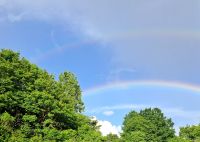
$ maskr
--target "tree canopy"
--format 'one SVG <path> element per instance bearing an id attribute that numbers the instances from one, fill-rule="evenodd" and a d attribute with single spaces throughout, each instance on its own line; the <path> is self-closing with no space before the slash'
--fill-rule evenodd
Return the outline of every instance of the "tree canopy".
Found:
<path id="1" fill-rule="evenodd" d="M 37 141 L 64 141 L 72 138 L 75 139 L 80 139 L 88 141 L 88 136 L 82 131 L 89 131 L 94 139 L 98 139 L 100 136 L 100 132 L 96 131 L 96 127 L 89 118 L 80 113 L 85 109 L 81 97 L 81 89 L 75 76 L 69 72 L 65 72 L 60 75 L 58 80 L 56 81 L 53 76 L 46 71 L 41 69 L 24 58 L 21 58 L 19 54 L 9 50 L 2 50 L 0 53 L 0 141 L 30 141 L 30 139 L 34 142 L 37 138 Z"/>
<path id="2" fill-rule="evenodd" d="M 131 111 L 128 115 L 125 116 L 122 129 L 123 130 L 122 137 L 126 142 L 130 141 L 135 142 L 143 141 L 146 142 L 167 142 L 169 139 L 174 137 L 175 135 L 175 130 L 173 129 L 173 125 L 174 125 L 172 121 L 164 116 L 160 109 L 156 108 L 153 109 L 149 108 L 150 109 L 145 109 L 140 111 L 139 113 L 135 111 Z"/>
<path id="3" fill-rule="evenodd" d="M 180 137 L 181 137 L 185 139 L 190 140 L 196 142 L 200 142 L 200 125 L 198 125 L 188 126 L 190 125 L 183 127 L 180 128 L 180 133 L 179 131 L 180 135 L 179 133 Z"/>

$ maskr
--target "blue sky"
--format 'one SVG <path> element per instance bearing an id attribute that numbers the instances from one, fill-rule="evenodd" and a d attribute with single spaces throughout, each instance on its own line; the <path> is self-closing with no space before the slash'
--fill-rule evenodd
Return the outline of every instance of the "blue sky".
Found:
<path id="1" fill-rule="evenodd" d="M 167 0 L 142 0 L 138 1 L 134 0 L 85 0 L 84 2 L 79 0 L 61 0 L 57 1 L 39 0 L 32 1 L 28 0 L 0 0 L 0 48 L 7 48 L 21 52 L 21 55 L 27 58 L 32 62 L 45 69 L 56 76 L 65 71 L 71 71 L 76 74 L 84 94 L 83 98 L 86 106 L 86 114 L 97 117 L 105 127 L 102 131 L 109 129 L 112 131 L 118 131 L 123 119 L 123 116 L 132 109 L 138 110 L 147 107 L 158 107 L 162 108 L 166 115 L 173 118 L 176 128 L 182 125 L 199 123 L 200 117 L 200 106 L 197 100 L 200 100 L 200 93 L 198 90 L 200 83 L 199 73 L 200 71 L 200 40 L 200 4 L 198 0 Z M 129 85 L 125 89 L 121 84 Z M 139 81 L 143 81 L 143 83 L 136 84 Z M 125 83 L 123 82 L 137 82 L 135 83 Z"/>

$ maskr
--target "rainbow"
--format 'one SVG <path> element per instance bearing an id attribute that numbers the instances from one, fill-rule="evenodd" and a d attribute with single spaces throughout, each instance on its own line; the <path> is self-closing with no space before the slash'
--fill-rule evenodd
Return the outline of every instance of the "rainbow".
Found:
<path id="1" fill-rule="evenodd" d="M 145 37 L 143 36 L 150 37 L 167 37 L 180 38 L 199 39 L 200 37 L 200 31 L 196 30 L 184 30 L 168 29 L 149 29 L 151 30 L 146 29 L 144 30 L 137 30 L 126 32 L 120 32 L 112 34 L 110 35 L 109 33 L 109 37 L 116 38 L 122 38 L 139 37 Z"/>
<path id="2" fill-rule="evenodd" d="M 186 90 L 194 92 L 196 92 L 200 93 L 200 86 L 195 85 L 187 83 L 184 83 L 175 81 L 171 81 L 153 80 L 139 80 L 137 81 L 131 81 L 115 82 L 103 85 L 97 86 L 93 88 L 87 89 L 83 91 L 83 95 L 89 95 L 103 91 L 115 88 L 122 89 L 128 89 L 134 86 L 150 86 L 161 87 L 174 88 Z"/>

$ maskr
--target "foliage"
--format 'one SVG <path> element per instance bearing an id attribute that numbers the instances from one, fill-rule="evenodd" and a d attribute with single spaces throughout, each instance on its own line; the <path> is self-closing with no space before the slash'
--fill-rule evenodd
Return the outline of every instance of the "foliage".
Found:
<path id="1" fill-rule="evenodd" d="M 156 108 L 153 109 L 149 108 L 150 109 L 145 109 L 140 111 L 139 113 L 134 111 L 132 111 L 127 115 L 125 116 L 122 129 L 123 130 L 122 137 L 123 141 L 127 141 L 125 142 L 132 141 L 136 141 L 134 142 L 140 141 L 149 142 L 153 141 L 154 142 L 166 142 L 169 140 L 167 139 L 173 138 L 175 134 L 175 130 L 173 128 L 173 121 L 172 123 L 171 119 L 167 119 L 163 114 L 160 109 Z"/>
<path id="2" fill-rule="evenodd" d="M 105 136 L 104 141 L 107 142 L 120 142 L 120 138 L 115 134 L 110 134 L 112 133 L 108 134 L 109 135 Z"/>
<path id="3" fill-rule="evenodd" d="M 179 137 L 175 137 L 171 139 L 170 138 L 168 142 L 190 142 L 192 141 Z"/>
<path id="4" fill-rule="evenodd" d="M 200 125 L 195 126 L 195 125 L 191 126 L 188 126 L 180 128 L 180 135 L 179 133 L 180 137 L 193 141 L 198 142 L 200 142 Z"/>
<path id="5" fill-rule="evenodd" d="M 65 72 L 59 76 L 59 80 L 57 81 L 46 71 L 41 69 L 24 58 L 21 58 L 19 54 L 12 51 L 3 49 L 0 53 L 0 141 L 10 141 L 8 142 L 17 141 L 63 141 L 67 140 L 76 141 L 93 141 L 94 137 L 96 139 L 100 138 L 100 133 L 92 124 L 90 119 L 80 113 L 85 109 L 81 98 L 81 92 L 80 87 L 76 78 L 71 72 Z"/>

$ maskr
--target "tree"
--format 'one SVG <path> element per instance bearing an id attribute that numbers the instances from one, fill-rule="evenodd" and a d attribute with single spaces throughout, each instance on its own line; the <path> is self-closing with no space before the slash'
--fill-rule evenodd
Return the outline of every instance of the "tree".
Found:
<path id="1" fill-rule="evenodd" d="M 173 128 L 173 121 L 172 123 L 171 119 L 167 119 L 161 111 L 160 109 L 156 108 L 153 109 L 149 108 L 147 109 L 142 110 L 138 113 L 139 112 L 132 111 L 127 115 L 125 116 L 122 129 L 123 131 L 122 135 L 122 139 L 125 141 L 143 141 L 152 142 L 150 141 L 157 142 L 167 142 L 168 140 L 169 139 L 174 137 L 175 135 L 175 131 Z M 137 138 L 138 140 L 135 139 Z"/>
<path id="2" fill-rule="evenodd" d="M 60 94 L 61 96 L 59 97 L 63 97 L 64 100 L 63 101 L 67 103 L 71 102 L 70 103 L 72 106 L 69 107 L 73 108 L 73 111 L 78 112 L 82 112 L 84 109 L 84 105 L 81 99 L 81 94 L 80 85 L 79 87 L 78 82 L 76 78 L 73 73 L 68 72 L 65 72 L 59 76 L 59 80 L 58 85 L 60 89 L 61 94 Z M 69 97 L 64 97 L 67 96 Z"/>
<path id="3" fill-rule="evenodd" d="M 77 140 L 81 137 L 85 139 L 90 136 L 84 135 L 82 130 L 86 129 L 91 133 L 97 133 L 96 136 L 100 137 L 99 133 L 92 124 L 90 119 L 82 114 L 80 113 L 85 109 L 81 97 L 81 91 L 77 80 L 73 74 L 69 72 L 65 72 L 59 76 L 59 81 L 55 80 L 53 75 L 51 75 L 46 71 L 41 69 L 24 58 L 21 58 L 19 53 L 4 49 L 0 53 L 0 141 L 53 141 L 73 141 Z"/>
<path id="4" fill-rule="evenodd" d="M 135 131 L 131 132 L 126 135 L 124 135 L 123 140 L 125 142 L 146 142 L 146 137 L 145 139 L 146 134 L 144 132 L 140 131 Z"/>
<path id="5" fill-rule="evenodd" d="M 180 137 L 184 138 L 185 139 L 190 140 L 195 142 L 199 142 L 200 140 L 200 125 L 194 125 L 192 126 L 181 127 L 180 130 L 180 134 L 179 132 Z"/>
<path id="6" fill-rule="evenodd" d="M 127 115 L 125 116 L 122 129 L 123 131 L 122 135 L 121 135 L 123 140 L 129 142 L 134 141 L 136 142 L 142 140 L 140 141 L 145 141 L 146 130 L 150 128 L 149 127 L 150 123 L 143 117 L 138 113 L 136 111 L 132 111 Z"/>
<path id="7" fill-rule="evenodd" d="M 108 142 L 120 142 L 120 138 L 115 134 L 110 134 L 112 133 L 108 134 L 109 135 L 105 136 L 105 140 L 103 141 Z"/>
<path id="8" fill-rule="evenodd" d="M 171 139 L 170 138 L 168 142 L 190 142 L 192 141 L 179 137 L 175 137 Z"/>

